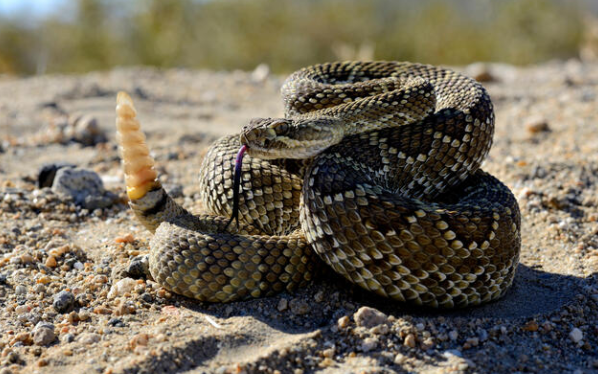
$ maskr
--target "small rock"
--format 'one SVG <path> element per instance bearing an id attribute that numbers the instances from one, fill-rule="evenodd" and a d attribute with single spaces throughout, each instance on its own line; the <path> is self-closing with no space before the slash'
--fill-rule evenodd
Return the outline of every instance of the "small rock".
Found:
<path id="1" fill-rule="evenodd" d="M 578 328 L 573 328 L 569 334 L 569 337 L 574 343 L 579 344 L 583 339 L 583 332 Z"/>
<path id="2" fill-rule="evenodd" d="M 319 290 L 314 296 L 314 300 L 319 303 L 324 301 L 325 300 L 325 296 L 323 291 Z"/>
<path id="3" fill-rule="evenodd" d="M 107 296 L 109 300 L 118 297 L 123 296 L 128 293 L 130 294 L 133 290 L 136 284 L 137 284 L 135 280 L 131 278 L 124 278 L 113 284 Z"/>
<path id="4" fill-rule="evenodd" d="M 386 324 L 388 321 L 388 316 L 376 309 L 368 307 L 362 307 L 357 310 L 353 317 L 357 326 L 362 326 L 366 328 L 371 328 L 378 325 L 382 324 Z"/>
<path id="5" fill-rule="evenodd" d="M 283 311 L 287 310 L 288 306 L 288 300 L 283 298 L 284 299 L 280 299 L 277 306 L 278 311 L 282 312 Z"/>
<path id="6" fill-rule="evenodd" d="M 66 313 L 71 311 L 74 307 L 75 300 L 74 295 L 70 292 L 66 291 L 62 291 L 55 295 L 54 299 L 53 304 L 54 309 L 59 313 Z"/>
<path id="7" fill-rule="evenodd" d="M 21 362 L 21 358 L 17 352 L 11 351 L 6 356 L 6 361 L 9 363 L 17 363 Z"/>
<path id="8" fill-rule="evenodd" d="M 463 358 L 462 352 L 458 350 L 454 349 L 450 349 L 452 350 L 447 350 L 442 353 L 443 356 L 448 359 L 454 356 L 461 358 Z"/>
<path id="9" fill-rule="evenodd" d="M 64 334 L 61 338 L 61 341 L 64 343 L 69 343 L 74 341 L 75 339 L 75 338 L 74 334 L 70 333 L 66 333 L 68 334 Z"/>
<path id="10" fill-rule="evenodd" d="M 451 330 L 448 334 L 450 340 L 452 341 L 456 341 L 458 338 L 458 332 L 455 330 Z"/>
<path id="11" fill-rule="evenodd" d="M 153 302 L 153 297 L 150 293 L 144 292 L 138 297 L 142 300 L 147 303 L 149 303 Z"/>
<path id="12" fill-rule="evenodd" d="M 308 303 L 298 298 L 295 298 L 290 301 L 289 305 L 292 313 L 296 315 L 304 315 L 308 313 L 309 313 L 310 309 L 311 309 Z"/>
<path id="13" fill-rule="evenodd" d="M 96 118 L 88 115 L 83 114 L 81 115 L 74 115 L 69 117 L 69 123 L 71 131 L 67 131 L 67 135 L 70 135 L 74 141 L 81 143 L 86 146 L 92 146 L 107 141 L 105 133 L 100 127 Z"/>
<path id="14" fill-rule="evenodd" d="M 270 73 L 270 69 L 268 65 L 264 63 L 260 63 L 254 70 L 251 74 L 251 79 L 253 82 L 260 83 L 265 81 L 268 77 Z"/>
<path id="15" fill-rule="evenodd" d="M 396 365 L 402 365 L 408 360 L 408 356 L 404 355 L 401 353 L 397 353 L 393 360 Z"/>
<path id="16" fill-rule="evenodd" d="M 56 338 L 54 330 L 54 325 L 50 323 L 44 322 L 39 322 L 35 327 L 33 331 L 33 340 L 34 344 L 41 346 L 46 346 L 53 342 Z"/>
<path id="17" fill-rule="evenodd" d="M 534 320 L 530 320 L 532 321 L 528 321 L 522 328 L 522 330 L 527 331 L 533 332 L 537 331 L 539 327 L 536 321 Z"/>
<path id="18" fill-rule="evenodd" d="M 481 63 L 475 63 L 470 65 L 466 69 L 466 73 L 479 82 L 492 82 L 496 80 L 493 74 L 491 73 L 490 68 L 487 64 Z"/>
<path id="19" fill-rule="evenodd" d="M 383 335 L 387 334 L 390 330 L 389 326 L 386 324 L 382 324 L 374 326 L 370 330 L 370 332 L 373 334 L 379 335 Z"/>
<path id="20" fill-rule="evenodd" d="M 546 119 L 540 118 L 534 118 L 530 120 L 525 124 L 525 127 L 528 132 L 529 133 L 533 135 L 545 132 L 550 132 L 551 130 L 548 123 Z"/>
<path id="21" fill-rule="evenodd" d="M 140 255 L 131 259 L 127 268 L 126 273 L 132 278 L 138 279 L 139 278 L 145 278 L 149 273 L 149 259 L 148 255 Z"/>
<path id="22" fill-rule="evenodd" d="M 363 352 L 368 352 L 376 348 L 377 344 L 377 340 L 376 339 L 372 337 L 369 337 L 364 339 L 360 347 Z"/>
<path id="23" fill-rule="evenodd" d="M 62 168 L 72 168 L 76 166 L 69 163 L 59 162 L 58 163 L 44 164 L 40 169 L 38 173 L 37 182 L 38 188 L 52 187 L 57 171 Z"/>
<path id="24" fill-rule="evenodd" d="M 340 318 L 339 318 L 337 322 L 337 327 L 343 329 L 349 326 L 350 322 L 350 320 L 348 316 L 344 316 Z"/>
<path id="25" fill-rule="evenodd" d="M 93 333 L 82 333 L 77 339 L 80 343 L 88 345 L 100 341 L 101 337 L 99 334 Z"/>
<path id="26" fill-rule="evenodd" d="M 13 346 L 18 343 L 20 343 L 26 345 L 31 345 L 32 343 L 32 338 L 30 333 L 26 332 L 23 332 L 19 333 L 13 337 L 14 338 L 10 341 L 10 345 Z"/>
<path id="27" fill-rule="evenodd" d="M 101 179 L 98 174 L 90 170 L 79 168 L 62 168 L 57 171 L 52 187 L 53 191 L 59 194 L 65 195 L 73 198 L 74 202 L 84 208 L 91 210 L 98 208 L 102 208 L 110 206 L 116 200 L 117 196 L 105 190 Z"/>
<path id="28" fill-rule="evenodd" d="M 108 321 L 108 325 L 115 327 L 125 327 L 125 325 L 123 321 L 121 319 L 117 318 L 112 318 Z"/>
<path id="29" fill-rule="evenodd" d="M 147 346 L 149 341 L 150 337 L 147 333 L 139 333 L 133 337 L 129 342 L 130 348 L 134 348 L 138 346 Z"/>
<path id="30" fill-rule="evenodd" d="M 415 348 L 416 344 L 416 338 L 414 334 L 409 334 L 405 337 L 404 344 L 404 345 L 410 348 Z"/>
<path id="31" fill-rule="evenodd" d="M 15 288 L 15 294 L 18 295 L 26 295 L 27 293 L 27 288 L 25 286 L 21 285 L 17 285 Z"/>
<path id="32" fill-rule="evenodd" d="M 15 313 L 18 315 L 25 314 L 23 313 L 28 313 L 30 309 L 29 306 L 25 305 L 20 305 L 15 308 Z"/>
<path id="33" fill-rule="evenodd" d="M 463 348 L 468 349 L 472 347 L 477 347 L 479 344 L 479 338 L 475 337 L 471 337 L 473 338 L 468 338 L 463 346 Z"/>
<path id="34" fill-rule="evenodd" d="M 57 262 L 55 257 L 53 256 L 48 256 L 47 261 L 46 259 L 45 266 L 46 266 L 50 268 L 54 268 L 57 266 Z"/>

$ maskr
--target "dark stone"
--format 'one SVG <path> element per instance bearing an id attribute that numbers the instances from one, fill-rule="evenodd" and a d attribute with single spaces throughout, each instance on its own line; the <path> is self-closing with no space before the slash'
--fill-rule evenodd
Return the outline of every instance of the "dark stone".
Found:
<path id="1" fill-rule="evenodd" d="M 128 276 L 135 279 L 138 278 L 146 278 L 149 274 L 149 266 L 148 255 L 141 255 L 135 257 L 130 261 L 128 266 L 126 272 Z"/>
<path id="2" fill-rule="evenodd" d="M 71 311 L 74 309 L 75 299 L 74 295 L 70 292 L 66 291 L 61 291 L 55 295 L 54 299 L 53 304 L 54 309 L 59 313 L 66 313 Z"/>
<path id="3" fill-rule="evenodd" d="M 117 318 L 112 318 L 108 321 L 108 325 L 115 327 L 125 327 L 125 325 L 123 321 L 121 319 Z"/>
<path id="4" fill-rule="evenodd" d="M 44 164 L 40 169 L 38 173 L 37 182 L 38 188 L 52 187 L 54 179 L 58 170 L 65 167 L 72 168 L 76 166 L 72 164 L 64 162 L 60 162 L 58 163 L 48 164 Z"/>

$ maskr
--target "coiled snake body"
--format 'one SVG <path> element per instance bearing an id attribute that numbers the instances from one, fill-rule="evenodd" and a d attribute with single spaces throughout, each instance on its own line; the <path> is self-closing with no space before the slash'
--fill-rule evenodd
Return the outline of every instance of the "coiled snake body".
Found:
<path id="1" fill-rule="evenodd" d="M 154 235 L 150 244 L 150 270 L 155 280 L 176 293 L 201 300 L 223 302 L 270 295 L 283 290 L 292 290 L 310 280 L 317 255 L 335 271 L 356 284 L 381 296 L 432 307 L 459 307 L 475 305 L 501 297 L 512 282 L 519 258 L 520 242 L 520 217 L 517 202 L 506 186 L 478 168 L 490 149 L 495 121 L 491 101 L 483 87 L 471 79 L 445 69 L 427 65 L 393 62 L 343 62 L 311 66 L 289 76 L 282 89 L 286 107 L 285 119 L 253 119 L 240 135 L 225 137 L 212 146 L 201 164 L 200 179 L 202 199 L 209 212 L 201 215 L 190 214 L 173 201 L 161 187 L 129 97 L 119 93 L 117 122 L 131 207 L 141 221 Z M 248 155 L 240 167 L 239 226 L 226 224 L 233 211 L 235 156 L 242 144 L 248 146 Z"/>

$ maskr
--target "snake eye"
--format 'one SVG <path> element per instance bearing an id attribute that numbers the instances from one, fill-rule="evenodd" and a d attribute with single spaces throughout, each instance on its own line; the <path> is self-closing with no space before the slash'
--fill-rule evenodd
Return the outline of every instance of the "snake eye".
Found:
<path id="1" fill-rule="evenodd" d="M 270 129 L 271 128 L 276 131 L 276 132 L 278 135 L 285 134 L 288 130 L 288 126 L 286 122 L 279 121 L 281 122 L 275 122 L 270 125 Z"/>

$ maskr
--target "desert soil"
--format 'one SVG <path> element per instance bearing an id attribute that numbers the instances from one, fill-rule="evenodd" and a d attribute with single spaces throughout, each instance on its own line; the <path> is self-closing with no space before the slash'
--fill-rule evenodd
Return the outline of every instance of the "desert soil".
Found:
<path id="1" fill-rule="evenodd" d="M 17 373 L 465 373 L 598 373 L 598 66 L 569 61 L 522 68 L 494 64 L 456 68 L 483 80 L 494 101 L 497 119 L 494 145 L 483 167 L 508 185 L 517 197 L 522 211 L 522 259 L 512 288 L 502 300 L 480 307 L 454 311 L 437 311 L 411 307 L 368 294 L 327 270 L 305 289 L 268 298 L 222 305 L 201 303 L 172 294 L 132 270 L 130 262 L 147 252 L 150 234 L 137 222 L 127 206 L 114 132 L 115 95 L 120 90 L 131 92 L 163 183 L 186 208 L 199 209 L 196 182 L 200 160 L 209 144 L 222 135 L 235 133 L 253 117 L 271 117 L 283 115 L 279 91 L 283 78 L 269 75 L 263 67 L 252 73 L 131 68 L 76 76 L 0 77 L 0 374 Z M 116 198 L 94 209 L 48 188 L 36 187 L 41 165 L 64 162 L 96 172 Z"/>

